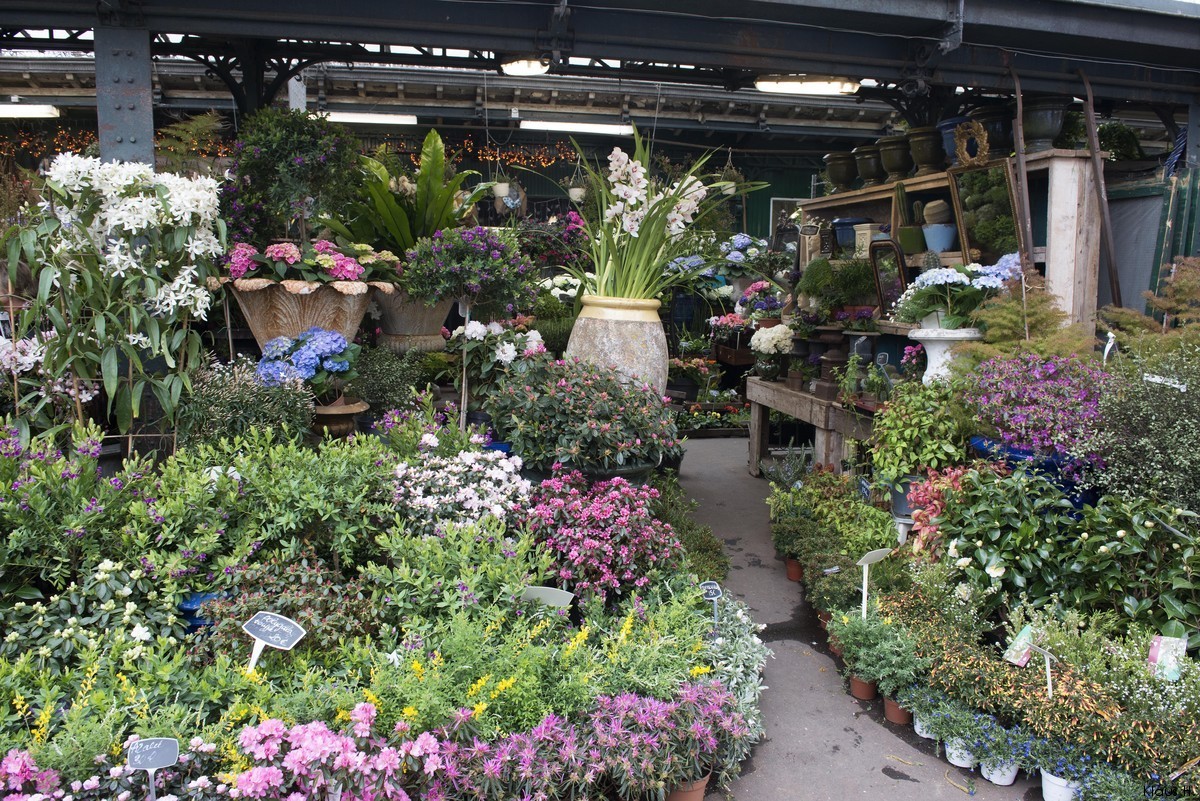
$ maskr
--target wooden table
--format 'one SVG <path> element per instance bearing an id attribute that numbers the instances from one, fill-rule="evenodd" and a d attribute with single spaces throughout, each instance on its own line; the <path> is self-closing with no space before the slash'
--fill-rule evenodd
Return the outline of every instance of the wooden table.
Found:
<path id="1" fill-rule="evenodd" d="M 844 410 L 839 404 L 790 387 L 782 382 L 767 382 L 757 377 L 748 377 L 746 384 L 746 396 L 750 404 L 749 445 L 749 472 L 755 476 L 760 475 L 759 463 L 767 451 L 769 427 L 769 410 L 775 410 L 815 426 L 814 458 L 817 463 L 839 465 L 845 455 L 845 439 L 864 440 L 870 437 L 872 425 L 869 417 Z"/>

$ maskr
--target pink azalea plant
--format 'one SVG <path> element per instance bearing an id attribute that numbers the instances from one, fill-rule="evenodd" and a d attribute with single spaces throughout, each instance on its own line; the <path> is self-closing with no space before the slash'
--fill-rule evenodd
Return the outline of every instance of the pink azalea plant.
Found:
<path id="1" fill-rule="evenodd" d="M 280 242 L 269 245 L 261 253 L 254 246 L 244 242 L 235 244 L 225 256 L 231 279 L 249 277 L 282 280 L 292 279 L 321 282 L 370 280 L 376 277 L 383 278 L 394 277 L 399 258 L 387 251 L 376 251 L 369 246 L 360 244 L 340 245 L 328 240 L 316 240 L 302 248 L 291 242 Z"/>

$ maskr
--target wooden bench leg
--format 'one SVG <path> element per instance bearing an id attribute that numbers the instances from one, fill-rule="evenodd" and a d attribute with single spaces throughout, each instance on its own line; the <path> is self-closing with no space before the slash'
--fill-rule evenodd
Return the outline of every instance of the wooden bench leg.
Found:
<path id="1" fill-rule="evenodd" d="M 832 465 L 839 473 L 841 469 L 841 463 L 844 458 L 844 436 L 837 431 L 816 427 L 814 441 L 814 459 L 821 464 Z"/>
<path id="2" fill-rule="evenodd" d="M 762 404 L 755 402 L 751 402 L 750 407 L 749 436 L 749 473 L 756 477 L 760 475 L 759 465 L 766 451 L 769 432 L 769 408 Z"/>

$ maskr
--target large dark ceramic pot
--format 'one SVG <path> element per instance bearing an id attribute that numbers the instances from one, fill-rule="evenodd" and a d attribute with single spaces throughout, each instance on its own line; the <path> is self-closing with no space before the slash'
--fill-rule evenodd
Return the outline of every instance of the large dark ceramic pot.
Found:
<path id="1" fill-rule="evenodd" d="M 930 126 L 911 129 L 908 136 L 909 144 L 913 160 L 917 167 L 916 175 L 920 176 L 932 174 L 942 171 L 945 166 L 945 153 L 943 149 L 941 133 L 934 127 Z"/>
<path id="2" fill-rule="evenodd" d="M 887 173 L 887 182 L 893 182 L 904 179 L 911 172 L 913 165 L 912 157 L 907 136 L 900 135 L 880 138 L 877 142 L 880 150 L 880 160 Z"/>
<path id="3" fill-rule="evenodd" d="M 1066 112 L 1070 102 L 1068 98 L 1052 96 L 1030 99 L 1023 104 L 1023 126 L 1026 152 L 1035 152 L 1052 149 L 1054 140 L 1062 130 Z"/>
<path id="4" fill-rule="evenodd" d="M 882 183 L 886 177 L 886 173 L 882 166 L 878 145 L 865 145 L 853 149 L 852 153 L 855 159 L 859 176 L 862 178 L 864 187 L 877 185 Z"/>
<path id="5" fill-rule="evenodd" d="M 826 172 L 833 187 L 831 192 L 838 192 L 850 190 L 853 183 L 858 176 L 858 172 L 854 155 L 850 153 L 831 153 L 824 156 L 824 161 L 826 165 Z"/>
<path id="6" fill-rule="evenodd" d="M 960 123 L 970 121 L 967 116 L 956 116 L 939 121 L 936 126 L 942 138 L 942 146 L 946 154 L 950 166 L 957 164 L 957 157 L 955 139 L 955 130 Z M 974 156 L 975 152 L 974 147 L 968 146 L 969 155 Z"/>
<path id="7" fill-rule="evenodd" d="M 1014 115 L 1011 106 L 1007 104 L 984 106 L 970 111 L 970 118 L 980 123 L 985 128 L 991 157 L 999 157 L 1006 156 L 1013 151 L 1013 135 L 1012 130 Z"/>

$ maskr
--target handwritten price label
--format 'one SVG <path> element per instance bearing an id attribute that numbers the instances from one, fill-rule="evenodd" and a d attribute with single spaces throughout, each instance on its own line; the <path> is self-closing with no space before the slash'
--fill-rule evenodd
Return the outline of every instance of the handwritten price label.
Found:
<path id="1" fill-rule="evenodd" d="M 135 741 L 127 750 L 127 760 L 130 768 L 148 771 L 148 798 L 152 801 L 156 800 L 154 774 L 157 770 L 173 766 L 178 762 L 179 751 L 178 740 L 174 738 L 148 738 Z"/>
<path id="2" fill-rule="evenodd" d="M 265 645 L 281 650 L 289 651 L 306 635 L 306 630 L 296 622 L 284 616 L 270 612 L 260 611 L 242 626 L 243 630 L 255 640 L 248 671 L 253 671 Z"/>

